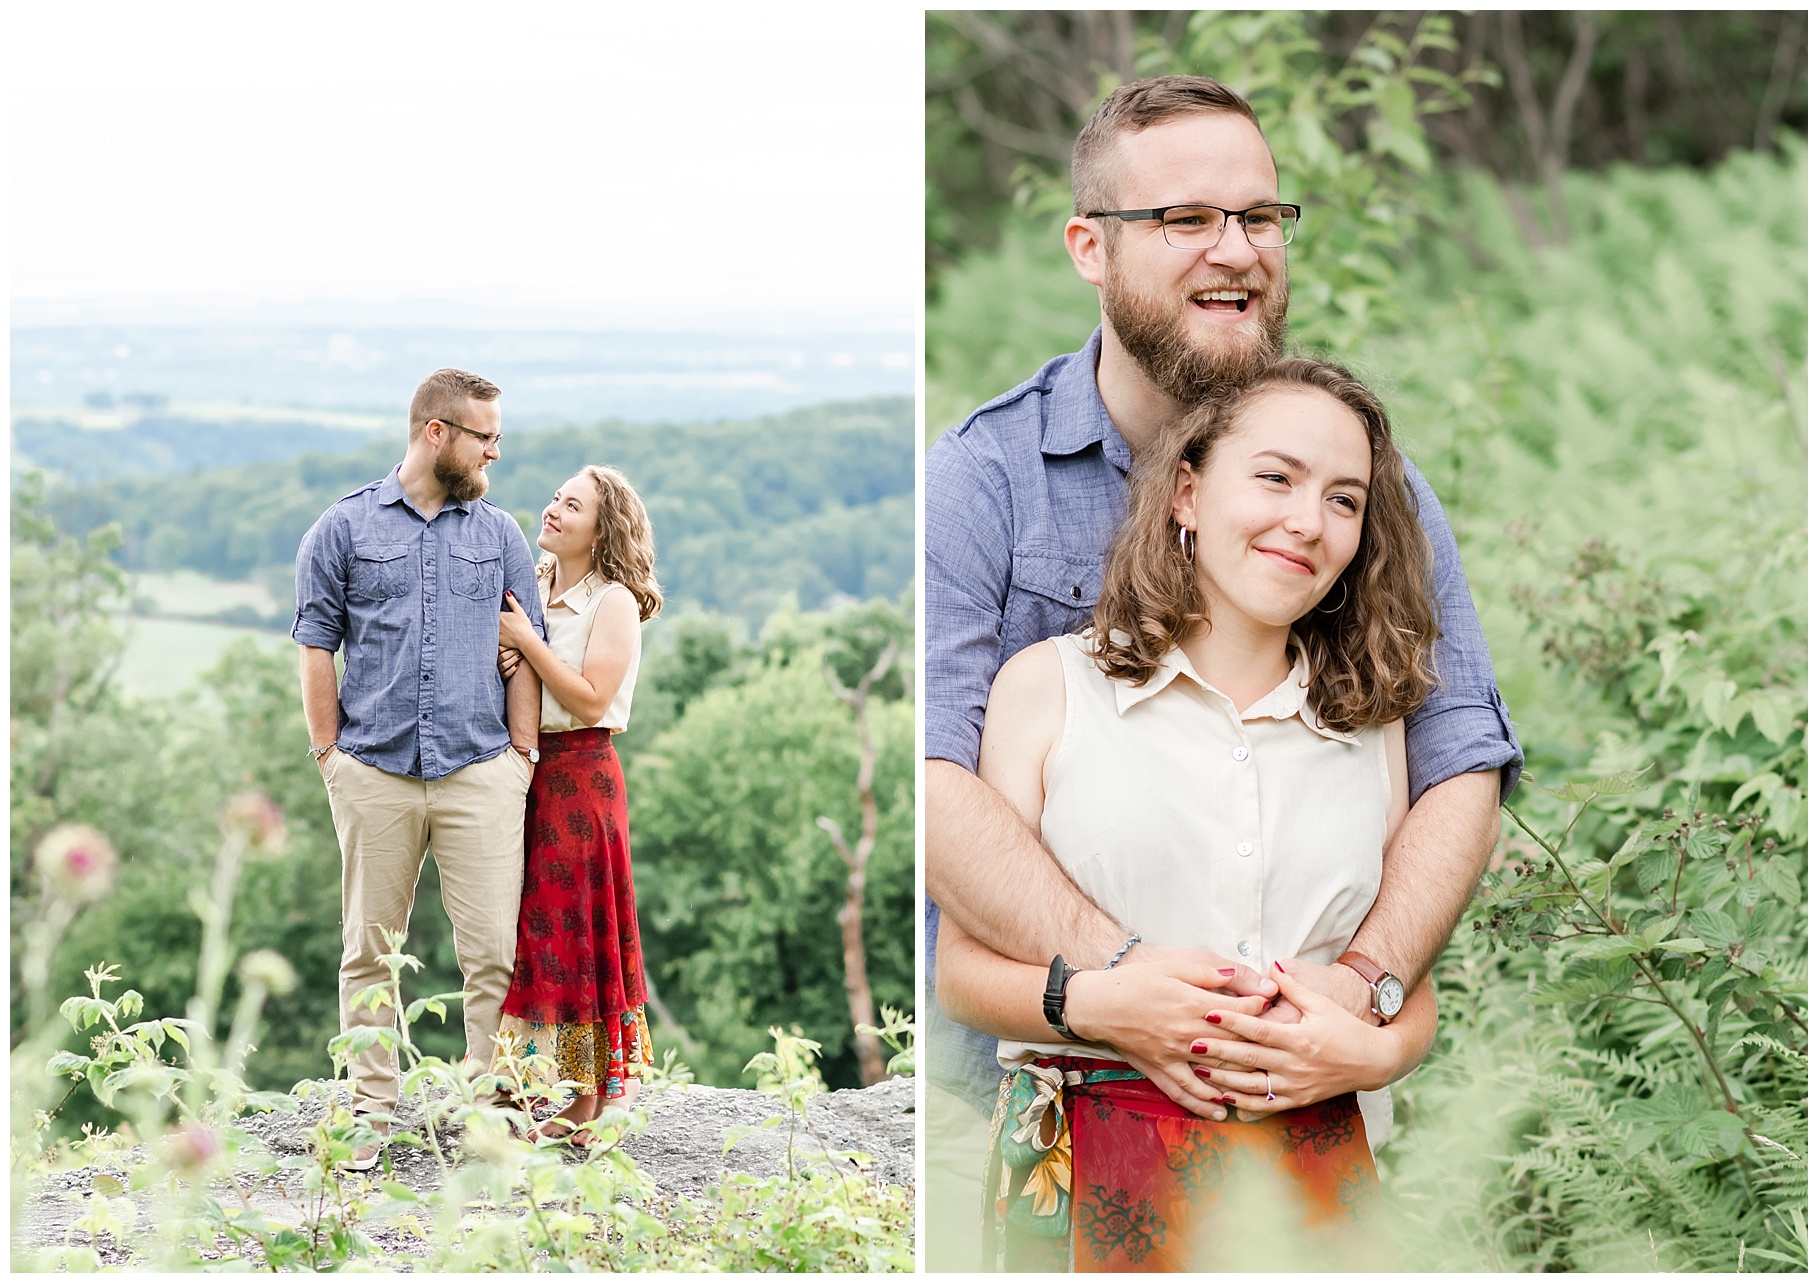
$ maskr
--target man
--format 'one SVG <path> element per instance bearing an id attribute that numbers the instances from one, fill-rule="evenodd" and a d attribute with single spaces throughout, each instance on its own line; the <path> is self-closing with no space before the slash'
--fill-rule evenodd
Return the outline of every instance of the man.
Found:
<path id="1" fill-rule="evenodd" d="M 512 970 L 524 862 L 523 811 L 536 753 L 540 688 L 528 664 L 504 681 L 497 670 L 499 613 L 508 589 L 543 627 L 532 556 L 515 519 L 485 501 L 487 467 L 500 457 L 500 389 L 474 374 L 442 368 L 423 381 L 412 398 L 407 453 L 390 475 L 339 500 L 307 533 L 298 552 L 296 624 L 310 750 L 325 781 L 343 861 L 343 954 L 340 972 L 340 1029 L 394 1026 L 395 1011 L 351 1003 L 361 988 L 387 981 L 385 930 L 406 931 L 426 846 L 433 843 L 467 998 L 464 1009 L 467 1057 L 480 1068 L 487 1066 Z M 383 1136 L 399 1096 L 397 1055 L 375 1044 L 350 1060 L 353 1106 Z M 358 1148 L 350 1166 L 365 1171 L 378 1162 L 378 1143 Z M 343 650 L 345 674 L 337 687 L 335 651 Z"/>
<path id="2" fill-rule="evenodd" d="M 1237 971 L 1223 992 L 1274 995 L 1276 986 L 1235 959 L 1145 946 L 1083 897 L 1002 798 L 975 776 L 984 703 L 998 667 L 1028 644 L 1084 626 L 1098 595 L 1104 556 L 1122 516 L 1131 457 L 1210 390 L 1246 377 L 1281 353 L 1288 300 L 1285 242 L 1293 211 L 1282 210 L 1274 162 L 1247 102 L 1221 84 L 1198 77 L 1160 77 L 1114 90 L 1077 138 L 1073 162 L 1075 213 L 1064 233 L 1076 270 L 1100 292 L 1101 325 L 1080 352 L 1050 361 L 1033 379 L 986 405 L 929 449 L 926 473 L 926 867 L 929 898 L 977 940 L 1017 960 L 1046 965 L 1057 953 L 1079 967 L 1151 967 L 1205 990 L 1208 1008 L 1222 1001 L 1213 967 Z M 1517 779 L 1521 760 L 1459 565 L 1457 548 L 1431 489 L 1410 464 L 1409 473 L 1435 557 L 1434 590 L 1445 634 L 1438 660 L 1443 685 L 1407 723 L 1413 810 L 1386 856 L 1380 898 L 1351 944 L 1363 966 L 1293 964 L 1296 974 L 1367 1020 L 1392 1007 L 1389 972 L 1411 990 L 1439 954 L 1479 877 L 1497 829 L 1497 804 Z M 983 1125 L 998 1079 L 993 1040 L 953 1024 L 932 1008 L 929 1146 L 932 1247 L 931 1267 L 975 1268 L 978 1177 L 983 1165 Z M 1136 1065 L 1181 1105 L 1220 1118 L 1212 1089 L 1191 1074 L 1183 1049 L 1179 1062 Z M 931 982 L 938 912 L 930 908 L 927 939 Z"/>

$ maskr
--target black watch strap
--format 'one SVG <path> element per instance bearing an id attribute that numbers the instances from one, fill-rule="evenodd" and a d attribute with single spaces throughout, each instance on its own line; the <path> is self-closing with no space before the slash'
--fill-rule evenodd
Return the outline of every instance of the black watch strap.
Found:
<path id="1" fill-rule="evenodd" d="M 1043 998 L 1043 1012 L 1045 1020 L 1054 1031 L 1068 1041 L 1077 1042 L 1081 1041 L 1066 1024 L 1064 1013 L 1066 985 L 1081 970 L 1066 963 L 1063 956 L 1056 954 L 1050 965 L 1048 979 Z"/>

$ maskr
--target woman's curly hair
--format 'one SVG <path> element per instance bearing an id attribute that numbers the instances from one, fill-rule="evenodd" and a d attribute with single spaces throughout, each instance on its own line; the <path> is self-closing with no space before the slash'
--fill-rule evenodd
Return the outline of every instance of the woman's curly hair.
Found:
<path id="1" fill-rule="evenodd" d="M 598 502 L 590 567 L 604 583 L 623 583 L 638 604 L 641 623 L 658 615 L 663 605 L 663 590 L 654 575 L 654 536 L 644 503 L 621 471 L 607 465 L 584 465 L 577 475 L 588 477 L 595 484 Z M 538 575 L 554 576 L 555 557 L 545 554 L 538 567 Z"/>
<path id="2" fill-rule="evenodd" d="M 1198 474 L 1244 408 L 1269 390 L 1305 388 L 1327 393 L 1355 414 L 1368 434 L 1372 463 L 1368 498 L 1358 551 L 1338 580 L 1339 606 L 1331 612 L 1318 607 L 1291 625 L 1309 663 L 1311 705 L 1325 724 L 1344 732 L 1393 721 L 1417 709 L 1437 680 L 1431 654 L 1439 632 L 1429 592 L 1432 557 L 1383 406 L 1374 394 L 1342 366 L 1293 356 L 1265 368 L 1254 380 L 1205 401 L 1147 450 L 1132 480 L 1127 517 L 1110 553 L 1092 627 L 1099 666 L 1109 677 L 1140 684 L 1150 679 L 1167 653 L 1211 621 L 1195 569 L 1182 553 L 1172 507 L 1180 461 Z"/>

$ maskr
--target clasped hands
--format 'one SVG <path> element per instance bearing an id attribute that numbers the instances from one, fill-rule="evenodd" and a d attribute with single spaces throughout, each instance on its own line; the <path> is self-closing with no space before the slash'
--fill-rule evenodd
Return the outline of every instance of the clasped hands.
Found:
<path id="1" fill-rule="evenodd" d="M 1067 1022 L 1079 1037 L 1110 1045 L 1177 1104 L 1201 1116 L 1223 1121 L 1229 1108 L 1255 1115 L 1311 1104 L 1348 1090 L 1384 1085 L 1393 1077 L 1371 1023 L 1321 990 L 1354 1000 L 1362 979 L 1348 968 L 1292 960 L 1264 974 L 1206 951 L 1138 946 L 1124 962 L 1109 971 L 1082 971 L 1068 984 Z"/>

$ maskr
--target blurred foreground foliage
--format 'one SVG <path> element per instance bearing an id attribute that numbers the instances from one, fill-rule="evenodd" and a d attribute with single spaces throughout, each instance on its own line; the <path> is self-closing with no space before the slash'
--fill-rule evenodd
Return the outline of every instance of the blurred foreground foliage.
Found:
<path id="1" fill-rule="evenodd" d="M 84 990 L 83 970 L 104 961 L 121 967 L 151 1011 L 178 1012 L 197 985 L 198 891 L 207 884 L 223 801 L 250 789 L 279 806 L 289 833 L 284 857 L 246 865 L 230 942 L 234 954 L 273 949 L 295 968 L 301 983 L 270 995 L 246 1076 L 254 1086 L 280 1090 L 330 1071 L 325 1047 L 338 1028 L 336 997 L 340 951 L 340 858 L 323 786 L 302 747 L 307 742 L 294 659 L 241 642 L 184 698 L 132 699 L 110 679 L 119 652 L 120 573 L 108 560 L 118 532 L 104 527 L 79 540 L 54 528 L 39 488 L 29 482 L 16 493 L 12 516 L 12 1043 L 19 1046 L 30 1018 L 20 937 L 39 898 L 29 859 L 40 838 L 58 822 L 84 822 L 109 837 L 120 859 L 113 894 L 75 917 L 47 965 L 46 993 Z M 821 659 L 837 674 L 910 636 L 908 597 L 804 613 L 785 603 L 753 642 L 739 620 L 682 608 L 650 625 L 632 729 L 617 741 L 628 772 L 634 859 L 651 981 L 663 1010 L 651 1014 L 659 1045 L 679 1047 L 704 1081 L 736 1086 L 744 1063 L 768 1044 L 767 1027 L 801 1025 L 823 1046 L 825 1077 L 834 1086 L 859 1085 L 836 920 L 848 872 L 815 819 L 824 815 L 858 831 L 858 744 L 851 713 L 828 685 Z M 912 1009 L 913 779 L 907 657 L 873 693 L 881 824 L 866 899 L 867 959 L 876 1002 Z M 417 892 L 411 947 L 427 968 L 405 983 L 412 996 L 461 988 L 432 852 Z M 453 1060 L 462 1053 L 460 1021 L 421 1030 L 426 1051 Z M 111 1119 L 86 1095 L 72 1102 L 59 1127 Z"/>
<path id="2" fill-rule="evenodd" d="M 1803 1270 L 1807 1257 L 1807 388 L 1806 148 L 1788 132 L 1771 151 L 1735 151 L 1714 167 L 1564 171 L 1553 192 L 1423 158 L 1399 85 L 1448 112 L 1452 85 L 1412 76 L 1394 44 L 1357 49 L 1374 80 L 1308 61 L 1302 14 L 1219 14 L 1182 18 L 1175 45 L 1136 50 L 1136 70 L 1194 70 L 1243 84 L 1256 97 L 1291 200 L 1327 141 L 1345 153 L 1334 174 L 1354 206 L 1322 206 L 1289 253 L 1294 286 L 1290 342 L 1326 347 L 1384 394 L 1403 446 L 1437 488 L 1456 533 L 1533 781 L 1517 791 L 1481 894 L 1437 969 L 1443 1022 L 1433 1056 L 1397 1090 L 1399 1128 L 1380 1158 L 1407 1269 Z M 1086 338 L 1098 309 L 1058 246 L 1059 189 L 1026 172 L 1022 204 L 994 247 L 962 251 L 931 285 L 927 333 L 931 435 Z M 1569 237 L 1533 237 L 1531 224 L 1558 215 Z M 1341 112 L 1345 83 L 1365 93 Z"/>

